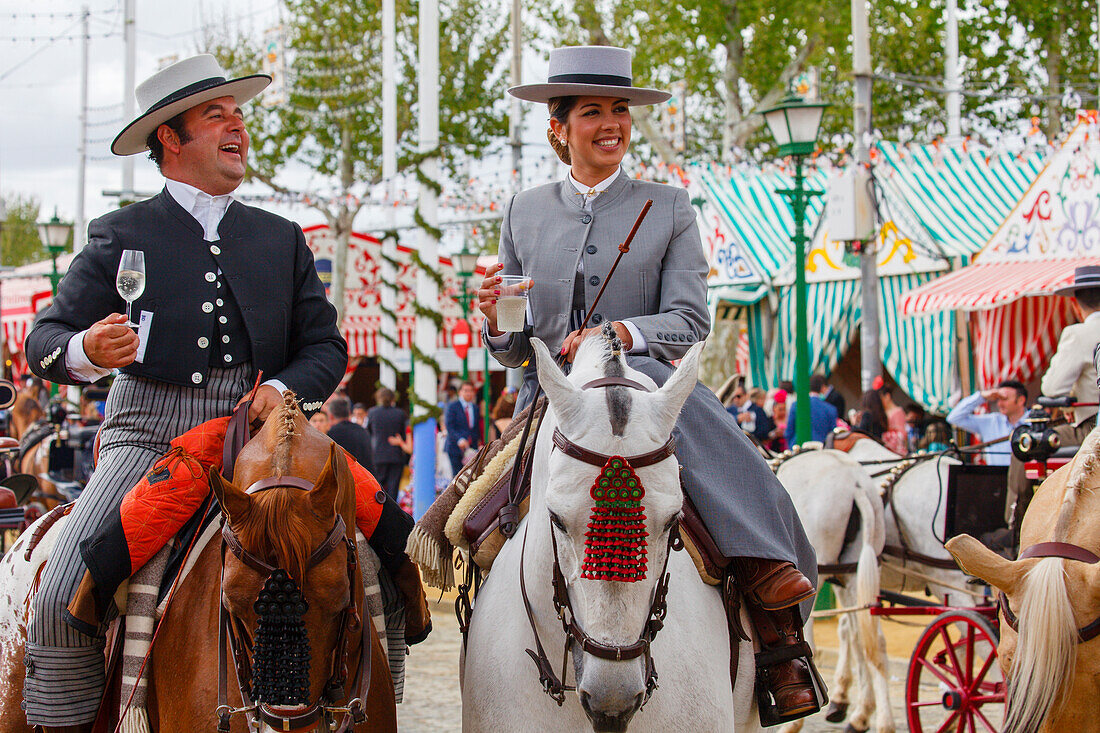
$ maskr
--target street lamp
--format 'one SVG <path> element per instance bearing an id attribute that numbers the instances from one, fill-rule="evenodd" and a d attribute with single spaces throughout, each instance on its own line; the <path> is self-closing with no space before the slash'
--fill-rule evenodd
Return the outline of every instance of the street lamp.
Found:
<path id="1" fill-rule="evenodd" d="M 795 246 L 796 296 L 796 365 L 795 379 L 797 404 L 801 406 L 796 415 L 796 442 L 800 444 L 811 439 L 811 416 L 809 392 L 809 364 L 807 314 L 808 304 L 805 268 L 805 245 L 809 238 L 803 233 L 806 205 L 811 196 L 823 195 L 822 191 L 804 188 L 803 158 L 816 150 L 816 140 L 826 103 L 807 102 L 794 95 L 790 95 L 775 106 L 761 111 L 769 128 L 777 143 L 779 155 L 793 157 L 795 164 L 795 179 L 793 188 L 776 191 L 788 197 L 794 214 L 795 231 L 792 240 Z"/>
<path id="2" fill-rule="evenodd" d="M 459 301 L 462 308 L 463 317 L 468 323 L 470 307 L 474 298 L 469 288 L 470 280 L 475 275 L 479 253 L 471 251 L 465 248 L 451 257 L 462 284 L 463 293 Z M 488 348 L 484 348 L 484 375 L 482 393 L 485 420 L 483 420 L 484 434 L 484 441 L 488 443 L 489 435 L 490 387 L 489 380 L 489 355 Z M 463 369 L 462 376 L 464 381 L 469 379 L 468 354 L 463 359 Z"/>
<path id="3" fill-rule="evenodd" d="M 52 270 L 50 276 L 52 292 L 56 296 L 58 284 L 61 278 L 57 269 L 57 257 L 64 252 L 73 224 L 60 221 L 56 209 L 53 216 L 49 221 L 37 223 L 40 239 L 50 253 L 52 264 Z"/>

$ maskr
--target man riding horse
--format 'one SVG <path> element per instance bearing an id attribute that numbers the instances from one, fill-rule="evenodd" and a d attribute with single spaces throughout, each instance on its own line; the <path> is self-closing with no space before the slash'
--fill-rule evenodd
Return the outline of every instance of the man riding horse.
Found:
<path id="1" fill-rule="evenodd" d="M 303 410 L 315 411 L 336 386 L 347 364 L 347 350 L 299 225 L 232 199 L 245 174 L 249 141 L 241 105 L 261 92 L 272 80 L 264 74 L 229 80 L 211 55 L 182 60 L 151 77 L 136 89 L 143 113 L 120 133 L 110 148 L 117 155 L 133 155 L 147 150 L 167 181 L 160 194 L 94 220 L 89 225 L 87 245 L 73 261 L 53 303 L 26 338 L 27 359 L 35 373 L 56 383 L 85 384 L 120 369 L 107 402 L 98 468 L 70 515 L 42 577 L 26 642 L 26 719 L 48 731 L 87 732 L 99 705 L 104 682 L 104 627 L 75 629 L 63 614 L 85 570 L 78 548 L 169 446 L 169 440 L 210 419 L 227 415 L 253 385 L 261 371 L 266 380 L 256 391 L 249 418 L 265 419 L 289 388 L 301 397 Z M 137 334 L 128 325 L 114 280 L 124 249 L 144 252 L 148 286 L 133 304 Z"/>

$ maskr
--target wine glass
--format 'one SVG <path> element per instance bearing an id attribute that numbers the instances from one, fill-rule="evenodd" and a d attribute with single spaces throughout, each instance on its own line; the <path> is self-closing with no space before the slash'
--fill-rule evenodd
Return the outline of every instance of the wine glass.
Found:
<path id="1" fill-rule="evenodd" d="M 119 294 L 127 303 L 127 326 L 131 328 L 137 328 L 138 324 L 133 322 L 131 314 L 131 304 L 143 294 L 146 280 L 144 255 L 143 251 L 133 250 L 123 250 L 116 278 L 116 288 Z"/>

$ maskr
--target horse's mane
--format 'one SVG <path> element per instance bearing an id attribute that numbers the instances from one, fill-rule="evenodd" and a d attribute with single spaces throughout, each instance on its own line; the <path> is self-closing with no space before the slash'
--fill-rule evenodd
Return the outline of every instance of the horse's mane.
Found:
<path id="1" fill-rule="evenodd" d="M 1082 493 L 1093 490 L 1086 484 L 1092 479 L 1100 464 L 1100 433 L 1094 429 L 1086 438 L 1078 452 L 1078 458 L 1074 462 L 1066 486 L 1053 537 L 1054 541 L 1064 542 L 1068 541 L 1069 524 L 1075 511 L 1078 498 Z"/>
<path id="2" fill-rule="evenodd" d="M 278 421 L 275 447 L 272 453 L 272 467 L 276 475 L 284 475 L 288 473 L 291 465 L 291 449 L 293 440 L 297 435 L 295 428 L 295 420 L 301 413 L 297 401 L 293 393 L 288 390 L 283 394 L 284 402 L 280 407 L 281 413 L 275 417 Z"/>
<path id="3" fill-rule="evenodd" d="M 235 528 L 242 544 L 260 556 L 273 558 L 275 566 L 284 568 L 300 585 L 306 572 L 311 550 L 312 537 L 309 526 L 300 511 L 294 511 L 291 492 L 301 493 L 300 489 L 282 488 L 253 494 L 250 511 L 242 519 L 239 527 Z"/>

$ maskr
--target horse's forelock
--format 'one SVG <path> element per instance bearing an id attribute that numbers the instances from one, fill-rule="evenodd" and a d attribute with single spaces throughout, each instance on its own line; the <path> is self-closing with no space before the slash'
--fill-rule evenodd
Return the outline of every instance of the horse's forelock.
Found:
<path id="1" fill-rule="evenodd" d="M 257 493 L 252 498 L 250 510 L 235 529 L 243 546 L 258 556 L 273 558 L 273 564 L 284 569 L 301 585 L 307 569 L 307 564 L 312 551 L 312 533 L 302 511 L 296 511 L 291 493 L 300 489 L 282 488 Z"/>

